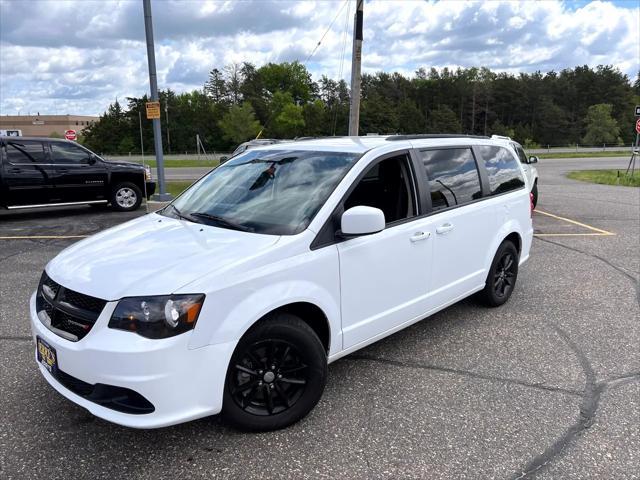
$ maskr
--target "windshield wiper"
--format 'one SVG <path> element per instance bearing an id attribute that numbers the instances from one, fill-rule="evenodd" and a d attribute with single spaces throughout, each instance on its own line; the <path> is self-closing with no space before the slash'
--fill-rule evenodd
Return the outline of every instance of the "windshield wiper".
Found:
<path id="1" fill-rule="evenodd" d="M 175 205 L 171 204 L 170 204 L 165 208 L 171 207 L 175 213 L 178 218 L 181 219 L 189 221 L 192 221 L 189 217 L 184 215 Z"/>
<path id="2" fill-rule="evenodd" d="M 204 212 L 193 212 L 189 214 L 190 216 L 202 219 L 209 220 L 220 226 L 241 231 L 249 232 L 253 232 L 255 230 L 253 228 L 237 223 L 233 221 L 220 216 L 214 215 Z"/>

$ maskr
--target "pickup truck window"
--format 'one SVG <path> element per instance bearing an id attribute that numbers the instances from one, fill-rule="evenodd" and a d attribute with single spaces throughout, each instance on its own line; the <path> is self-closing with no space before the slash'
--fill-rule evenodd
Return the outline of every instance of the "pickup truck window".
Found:
<path id="1" fill-rule="evenodd" d="M 21 140 L 19 141 L 8 141 L 6 145 L 7 161 L 12 164 L 41 164 L 46 163 L 46 158 L 42 142 L 28 141 Z"/>
<path id="2" fill-rule="evenodd" d="M 54 163 L 59 164 L 87 164 L 90 156 L 89 152 L 78 146 L 71 144 L 55 142 L 51 142 L 51 147 Z"/>

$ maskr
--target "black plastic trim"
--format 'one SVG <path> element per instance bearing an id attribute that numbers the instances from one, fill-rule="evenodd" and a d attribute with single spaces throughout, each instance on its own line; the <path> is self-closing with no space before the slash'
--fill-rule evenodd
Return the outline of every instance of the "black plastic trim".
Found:
<path id="1" fill-rule="evenodd" d="M 457 138 L 466 139 L 479 139 L 490 140 L 491 138 L 487 136 L 476 135 L 456 134 L 414 134 L 412 135 L 393 135 L 385 138 L 386 140 L 391 141 L 414 140 L 421 139 Z"/>
<path id="2" fill-rule="evenodd" d="M 139 393 L 127 388 L 98 383 L 94 385 L 90 384 L 57 369 L 52 375 L 60 384 L 73 393 L 85 399 L 109 409 L 130 414 L 149 414 L 155 412 L 155 406 Z"/>

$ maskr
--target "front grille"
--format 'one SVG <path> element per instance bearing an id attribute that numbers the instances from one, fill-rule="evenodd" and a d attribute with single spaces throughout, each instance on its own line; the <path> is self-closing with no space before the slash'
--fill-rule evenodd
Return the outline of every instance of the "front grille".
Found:
<path id="1" fill-rule="evenodd" d="M 55 282 L 43 271 L 36 298 L 36 308 L 38 313 L 45 311 L 49 321 L 41 320 L 50 330 L 62 337 L 72 341 L 77 341 L 83 338 L 92 328 L 107 302 L 101 299 L 93 297 L 68 289 Z"/>
<path id="2" fill-rule="evenodd" d="M 103 309 L 106 303 L 104 300 L 79 293 L 69 289 L 64 289 L 60 296 L 59 301 L 64 301 L 76 307 L 80 308 L 99 314 Z"/>

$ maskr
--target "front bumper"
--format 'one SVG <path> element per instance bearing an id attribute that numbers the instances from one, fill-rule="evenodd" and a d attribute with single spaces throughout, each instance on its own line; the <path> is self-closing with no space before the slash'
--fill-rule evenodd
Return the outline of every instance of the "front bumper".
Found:
<path id="1" fill-rule="evenodd" d="M 188 349 L 190 332 L 163 340 L 147 339 L 133 333 L 109 329 L 107 324 L 117 302 L 108 302 L 96 323 L 85 337 L 77 342 L 67 340 L 50 331 L 37 317 L 34 292 L 30 301 L 30 318 L 33 337 L 39 336 L 56 350 L 58 367 L 64 373 L 90 385 L 101 384 L 128 389 L 140 394 L 154 406 L 154 412 L 141 414 L 125 413 L 103 406 L 73 392 L 51 375 L 47 369 L 38 362 L 41 373 L 51 386 L 68 399 L 88 410 L 97 417 L 125 426 L 137 428 L 155 428 L 167 426 L 219 413 L 222 407 L 223 390 L 227 367 L 235 345 L 231 343 L 211 345 L 194 349 Z"/>
<path id="2" fill-rule="evenodd" d="M 156 187 L 156 182 L 152 181 L 147 181 L 146 184 L 146 194 L 147 200 L 155 193 Z"/>

